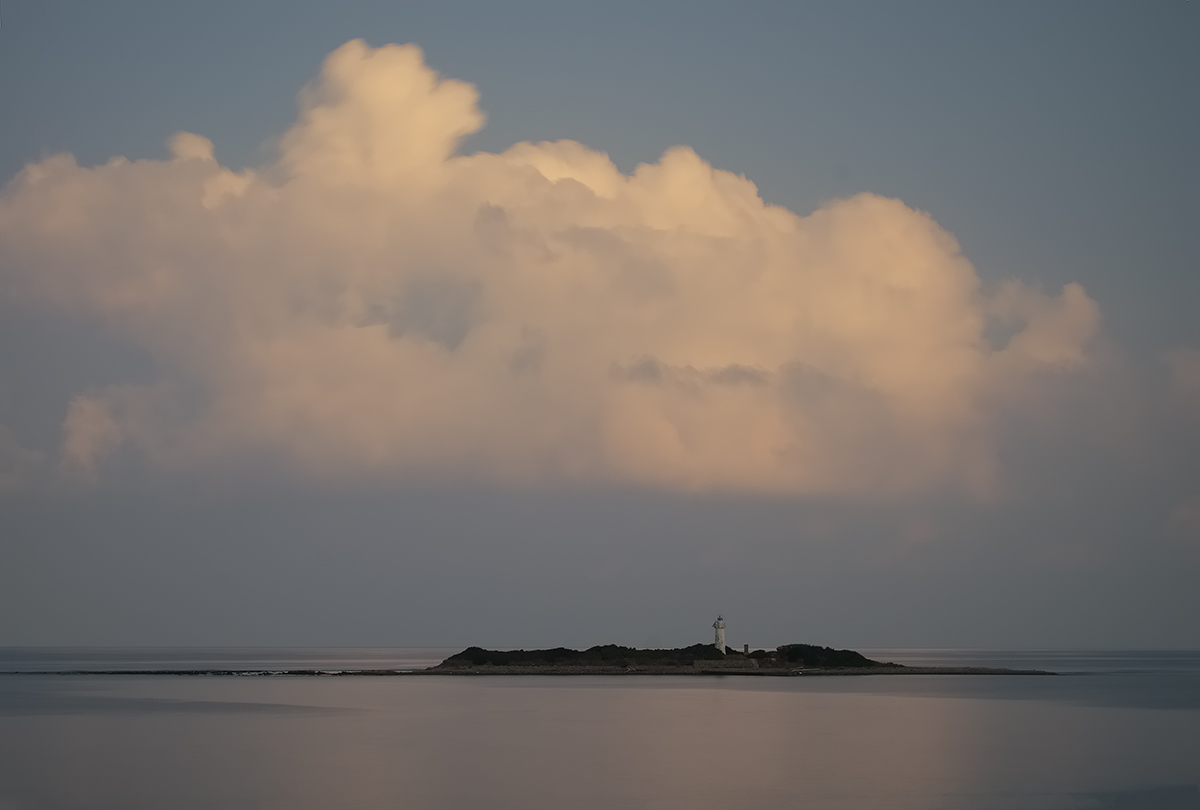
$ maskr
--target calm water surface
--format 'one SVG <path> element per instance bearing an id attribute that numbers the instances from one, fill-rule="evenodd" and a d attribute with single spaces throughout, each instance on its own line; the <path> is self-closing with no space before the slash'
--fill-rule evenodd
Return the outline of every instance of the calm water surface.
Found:
<path id="1" fill-rule="evenodd" d="M 1 810 L 247 808 L 305 810 L 345 808 L 645 809 L 788 808 L 1056 810 L 1063 808 L 1200 809 L 1200 653 L 875 650 L 868 655 L 902 663 L 1036 667 L 1071 673 L 1057 676 L 871 676 L 810 678 L 664 677 L 436 677 L 276 678 L 37 675 L 32 670 L 191 668 L 419 668 L 440 660 L 448 650 L 0 650 L 0 670 L 25 672 L 0 676 L 0 806 Z"/>

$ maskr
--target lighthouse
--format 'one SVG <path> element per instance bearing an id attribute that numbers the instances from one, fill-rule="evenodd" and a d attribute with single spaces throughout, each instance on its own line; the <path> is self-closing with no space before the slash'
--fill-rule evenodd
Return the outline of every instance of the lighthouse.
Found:
<path id="1" fill-rule="evenodd" d="M 713 625 L 715 632 L 715 637 L 714 646 L 724 654 L 726 649 L 725 634 L 726 625 L 722 615 L 719 615 Z"/>

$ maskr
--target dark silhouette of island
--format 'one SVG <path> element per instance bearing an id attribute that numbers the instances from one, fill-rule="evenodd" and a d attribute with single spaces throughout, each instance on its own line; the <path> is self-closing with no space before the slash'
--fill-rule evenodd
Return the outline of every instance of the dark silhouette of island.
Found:
<path id="1" fill-rule="evenodd" d="M 427 674 L 481 675 L 570 674 L 717 674 L 746 675 L 899 674 L 1050 674 L 1038 671 L 972 667 L 914 667 L 872 660 L 855 651 L 804 644 L 786 644 L 771 650 L 740 651 L 726 647 L 724 653 L 712 644 L 696 644 L 688 647 L 669 649 L 640 649 L 614 645 L 598 645 L 581 651 L 561 647 L 532 650 L 489 650 L 473 646 L 447 658 L 440 664 L 423 672 Z"/>
<path id="2" fill-rule="evenodd" d="M 448 658 L 428 672 L 487 674 L 516 674 L 535 673 L 568 674 L 583 672 L 596 674 L 631 673 L 654 674 L 678 674 L 682 672 L 718 672 L 768 674 L 787 674 L 796 669 L 846 670 L 850 669 L 903 668 L 899 665 L 871 660 L 857 652 L 804 644 L 783 645 L 773 650 L 756 650 L 749 653 L 726 647 L 724 653 L 713 644 L 695 644 L 688 647 L 667 649 L 640 649 L 611 644 L 594 646 L 582 651 L 560 647 L 548 649 L 499 651 L 470 647 Z"/>

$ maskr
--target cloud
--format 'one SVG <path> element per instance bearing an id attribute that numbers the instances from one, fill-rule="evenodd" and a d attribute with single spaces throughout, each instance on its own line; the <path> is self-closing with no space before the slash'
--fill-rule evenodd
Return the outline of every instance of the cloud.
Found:
<path id="1" fill-rule="evenodd" d="M 170 160 L 114 160 L 90 169 L 61 154 L 28 166 L 0 192 L 0 282 L 10 300 L 94 319 L 153 357 L 161 376 L 150 384 L 114 384 L 78 394 L 63 425 L 62 465 L 85 476 L 98 475 L 117 446 L 129 446 L 160 468 L 227 467 L 266 456 L 297 475 L 321 479 L 391 476 L 533 485 L 551 482 L 612 482 L 672 489 L 875 495 L 951 487 L 982 493 L 996 487 L 996 411 L 1012 392 L 1087 365 L 1100 318 L 1097 306 L 1077 283 L 1051 294 L 1014 281 L 987 295 L 954 238 L 925 213 L 871 193 L 831 202 L 805 217 L 763 202 L 752 181 L 712 167 L 686 146 L 624 175 L 601 153 L 574 142 L 520 143 L 501 153 L 459 154 L 461 139 L 484 125 L 473 86 L 437 76 L 414 45 L 371 48 L 355 40 L 329 55 L 317 80 L 301 94 L 298 122 L 280 139 L 277 161 L 237 173 L 214 161 L 211 141 L 186 132 L 170 139 Z M 1008 336 L 999 346 L 988 340 L 998 327 Z"/>
<path id="2" fill-rule="evenodd" d="M 71 476 L 91 480 L 96 477 L 98 465 L 103 458 L 122 443 L 124 437 L 121 423 L 111 410 L 116 391 L 111 389 L 106 395 L 97 396 L 79 395 L 70 404 L 63 427 L 63 438 L 61 452 L 61 465 L 64 472 Z"/>

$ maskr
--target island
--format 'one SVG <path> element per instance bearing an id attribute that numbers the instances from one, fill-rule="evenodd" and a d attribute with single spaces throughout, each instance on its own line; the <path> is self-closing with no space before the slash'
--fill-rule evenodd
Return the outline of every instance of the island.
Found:
<path id="1" fill-rule="evenodd" d="M 688 647 L 668 649 L 640 649 L 609 644 L 594 646 L 582 651 L 562 647 L 532 650 L 492 650 L 472 646 L 447 658 L 436 666 L 413 674 L 442 675 L 695 675 L 794 676 L 894 674 L 1054 674 L 1043 671 L 980 667 L 935 667 L 911 666 L 872 660 L 855 651 L 799 643 L 782 645 L 772 650 L 740 651 L 727 647 L 723 650 L 712 644 L 695 644 Z"/>

